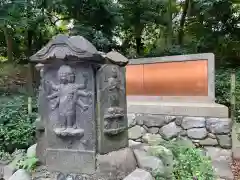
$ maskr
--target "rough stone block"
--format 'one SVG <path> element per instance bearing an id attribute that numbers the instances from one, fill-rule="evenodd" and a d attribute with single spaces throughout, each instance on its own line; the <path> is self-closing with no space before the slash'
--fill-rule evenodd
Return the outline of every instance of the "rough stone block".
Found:
<path id="1" fill-rule="evenodd" d="M 170 123 L 166 125 L 161 128 L 160 129 L 159 131 L 163 138 L 168 140 L 178 136 L 178 135 L 181 131 L 182 129 L 179 127 L 173 122 Z"/>
<path id="2" fill-rule="evenodd" d="M 228 135 L 217 135 L 217 140 L 219 144 L 222 148 L 230 149 L 232 146 L 232 140 L 230 136 Z"/>
<path id="3" fill-rule="evenodd" d="M 148 133 L 146 134 L 142 137 L 143 141 L 144 142 L 151 145 L 159 145 L 160 143 L 164 141 L 162 137 L 160 136 L 162 135 L 156 134 L 152 134 Z"/>
<path id="4" fill-rule="evenodd" d="M 207 137 L 207 132 L 206 128 L 191 128 L 193 129 L 188 129 L 187 132 L 188 137 L 194 139 L 203 139 Z"/>
<path id="5" fill-rule="evenodd" d="M 80 173 L 93 174 L 95 171 L 95 152 L 93 151 L 83 151 L 79 150 L 63 149 L 47 149 L 47 154 L 46 158 L 47 166 L 50 171 L 59 171 L 63 173 Z"/>
<path id="6" fill-rule="evenodd" d="M 154 179 L 150 173 L 142 169 L 137 169 L 134 171 L 126 177 L 122 180 L 154 180 Z"/>
<path id="7" fill-rule="evenodd" d="M 136 159 L 135 159 L 133 151 L 129 148 L 125 148 L 117 151 L 114 151 L 104 155 L 98 155 L 97 158 L 97 171 L 98 177 L 101 177 L 102 179 L 113 180 L 121 180 L 125 177 L 130 173 L 135 170 L 137 166 Z"/>
<path id="8" fill-rule="evenodd" d="M 17 171 L 7 180 L 31 180 L 31 176 L 29 175 L 27 171 L 21 169 Z"/>
<path id="9" fill-rule="evenodd" d="M 134 152 L 138 165 L 141 169 L 146 169 L 144 170 L 150 171 L 154 174 L 157 174 L 164 175 L 165 171 L 165 168 L 163 163 L 162 160 L 154 156 L 149 155 L 148 153 L 142 150 L 136 149 L 134 149 Z"/>
<path id="10" fill-rule="evenodd" d="M 147 126 L 148 127 L 162 127 L 165 123 L 166 119 L 165 121 L 165 116 L 159 115 L 144 115 L 140 117 L 143 118 L 143 124 Z"/>
<path id="11" fill-rule="evenodd" d="M 210 118 L 206 120 L 206 127 L 211 133 L 218 134 L 227 134 L 231 132 L 232 128 L 232 123 L 231 119 L 227 118 Z"/>
<path id="12" fill-rule="evenodd" d="M 205 127 L 205 118 L 203 117 L 184 117 L 182 121 L 181 125 L 183 128 L 184 129 L 198 128 L 202 128 Z"/>
<path id="13" fill-rule="evenodd" d="M 133 127 L 128 130 L 129 139 L 131 139 L 135 140 L 141 138 L 146 132 L 146 130 L 142 127 L 137 125 Z"/>
<path id="14" fill-rule="evenodd" d="M 126 92 L 125 68 L 114 65 L 104 65 L 98 70 L 96 75 L 97 79 L 96 78 L 97 86 L 97 107 L 98 111 L 97 116 L 98 116 L 97 120 L 98 142 L 98 152 L 103 154 L 123 148 L 128 147 L 128 121 L 127 117 L 126 96 Z"/>

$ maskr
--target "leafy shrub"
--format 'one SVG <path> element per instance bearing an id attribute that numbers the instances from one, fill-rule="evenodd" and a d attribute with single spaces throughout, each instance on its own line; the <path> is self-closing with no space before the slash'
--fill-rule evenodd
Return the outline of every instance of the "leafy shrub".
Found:
<path id="1" fill-rule="evenodd" d="M 216 93 L 216 102 L 220 104 L 226 105 L 229 109 L 230 112 L 231 106 L 231 73 L 232 69 L 220 69 L 216 71 L 216 81 L 215 85 Z M 235 88 L 236 105 L 235 103 L 236 108 L 236 112 L 235 117 L 237 122 L 240 122 L 240 68 L 236 68 L 238 69 L 235 69 L 236 81 L 236 85 L 235 83 L 236 89 Z"/>
<path id="2" fill-rule="evenodd" d="M 199 180 L 215 180 L 214 174 L 210 159 L 203 155 L 203 154 L 200 149 L 198 149 L 188 145 L 187 144 L 180 140 L 175 140 L 177 141 L 166 141 L 162 142 L 162 145 L 171 150 L 173 154 L 174 158 L 173 180 L 194 180 L 192 179 L 196 178 Z M 156 180 L 162 180 L 162 177 L 156 177 L 155 176 Z"/>
<path id="3" fill-rule="evenodd" d="M 33 125 L 33 123 L 36 118 L 36 113 L 32 113 L 31 115 L 28 114 L 27 107 L 27 98 L 23 96 L 14 96 L 6 102 L 6 100 L 1 102 L 1 99 L 0 101 L 1 105 L 0 106 L 1 109 L 0 114 L 0 151 L 13 153 L 15 149 L 25 149 L 29 147 L 30 145 L 34 143 L 35 128 Z"/>

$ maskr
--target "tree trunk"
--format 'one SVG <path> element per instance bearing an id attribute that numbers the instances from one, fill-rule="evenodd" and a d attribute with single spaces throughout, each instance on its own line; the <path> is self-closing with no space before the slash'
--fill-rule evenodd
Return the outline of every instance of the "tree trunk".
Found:
<path id="1" fill-rule="evenodd" d="M 136 47 L 136 51 L 138 56 L 143 54 L 143 48 L 142 37 L 141 37 L 144 26 L 143 25 L 139 25 L 135 27 L 135 37 Z"/>
<path id="2" fill-rule="evenodd" d="M 10 36 L 10 31 L 6 26 L 2 29 L 4 29 L 5 41 L 6 41 L 7 49 L 7 53 L 8 61 L 11 62 L 13 61 L 13 40 L 11 34 Z"/>
<path id="3" fill-rule="evenodd" d="M 166 43 L 167 43 L 167 47 L 170 48 L 172 45 L 172 36 L 173 32 L 172 25 L 172 0 L 169 0 L 168 7 L 168 17 L 167 30 L 167 34 L 166 32 L 167 36 Z"/>
<path id="4" fill-rule="evenodd" d="M 178 37 L 178 44 L 181 45 L 182 45 L 183 41 L 184 33 L 184 27 L 186 20 L 186 18 L 189 6 L 190 6 L 190 0 L 185 0 L 184 7 L 183 6 L 183 11 L 180 21 L 180 25 Z"/>

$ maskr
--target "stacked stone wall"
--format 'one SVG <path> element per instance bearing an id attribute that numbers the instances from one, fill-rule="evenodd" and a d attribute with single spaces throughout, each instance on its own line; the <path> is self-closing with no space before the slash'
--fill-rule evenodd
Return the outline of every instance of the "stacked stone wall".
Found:
<path id="1" fill-rule="evenodd" d="M 219 179 L 233 179 L 233 175 L 231 171 L 232 155 L 232 137 L 231 139 L 232 124 L 231 120 L 228 118 L 190 117 L 178 116 L 154 115 L 144 114 L 128 114 L 129 138 L 129 145 L 132 146 L 138 145 L 142 143 L 145 144 L 155 144 L 163 140 L 171 140 L 178 137 L 181 137 L 197 147 L 202 149 L 205 155 L 209 156 L 212 160 L 213 167 Z"/>

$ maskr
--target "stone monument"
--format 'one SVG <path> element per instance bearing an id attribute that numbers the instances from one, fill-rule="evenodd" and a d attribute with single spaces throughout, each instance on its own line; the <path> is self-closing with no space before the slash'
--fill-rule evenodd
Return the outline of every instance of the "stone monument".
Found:
<path id="1" fill-rule="evenodd" d="M 124 66 L 128 63 L 128 60 L 120 54 L 114 51 L 106 54 L 98 52 L 94 46 L 87 40 L 80 36 L 69 36 L 59 34 L 43 48 L 29 59 L 33 62 L 41 64 L 36 67 L 41 67 L 41 82 L 39 96 L 39 110 L 40 116 L 39 124 L 43 124 L 39 130 L 41 133 L 42 142 L 41 152 L 39 154 L 41 162 L 46 163 L 48 170 L 52 172 L 59 172 L 67 174 L 94 174 L 96 171 L 96 163 L 97 155 L 119 150 L 128 146 L 127 118 L 126 105 L 125 70 Z"/>

